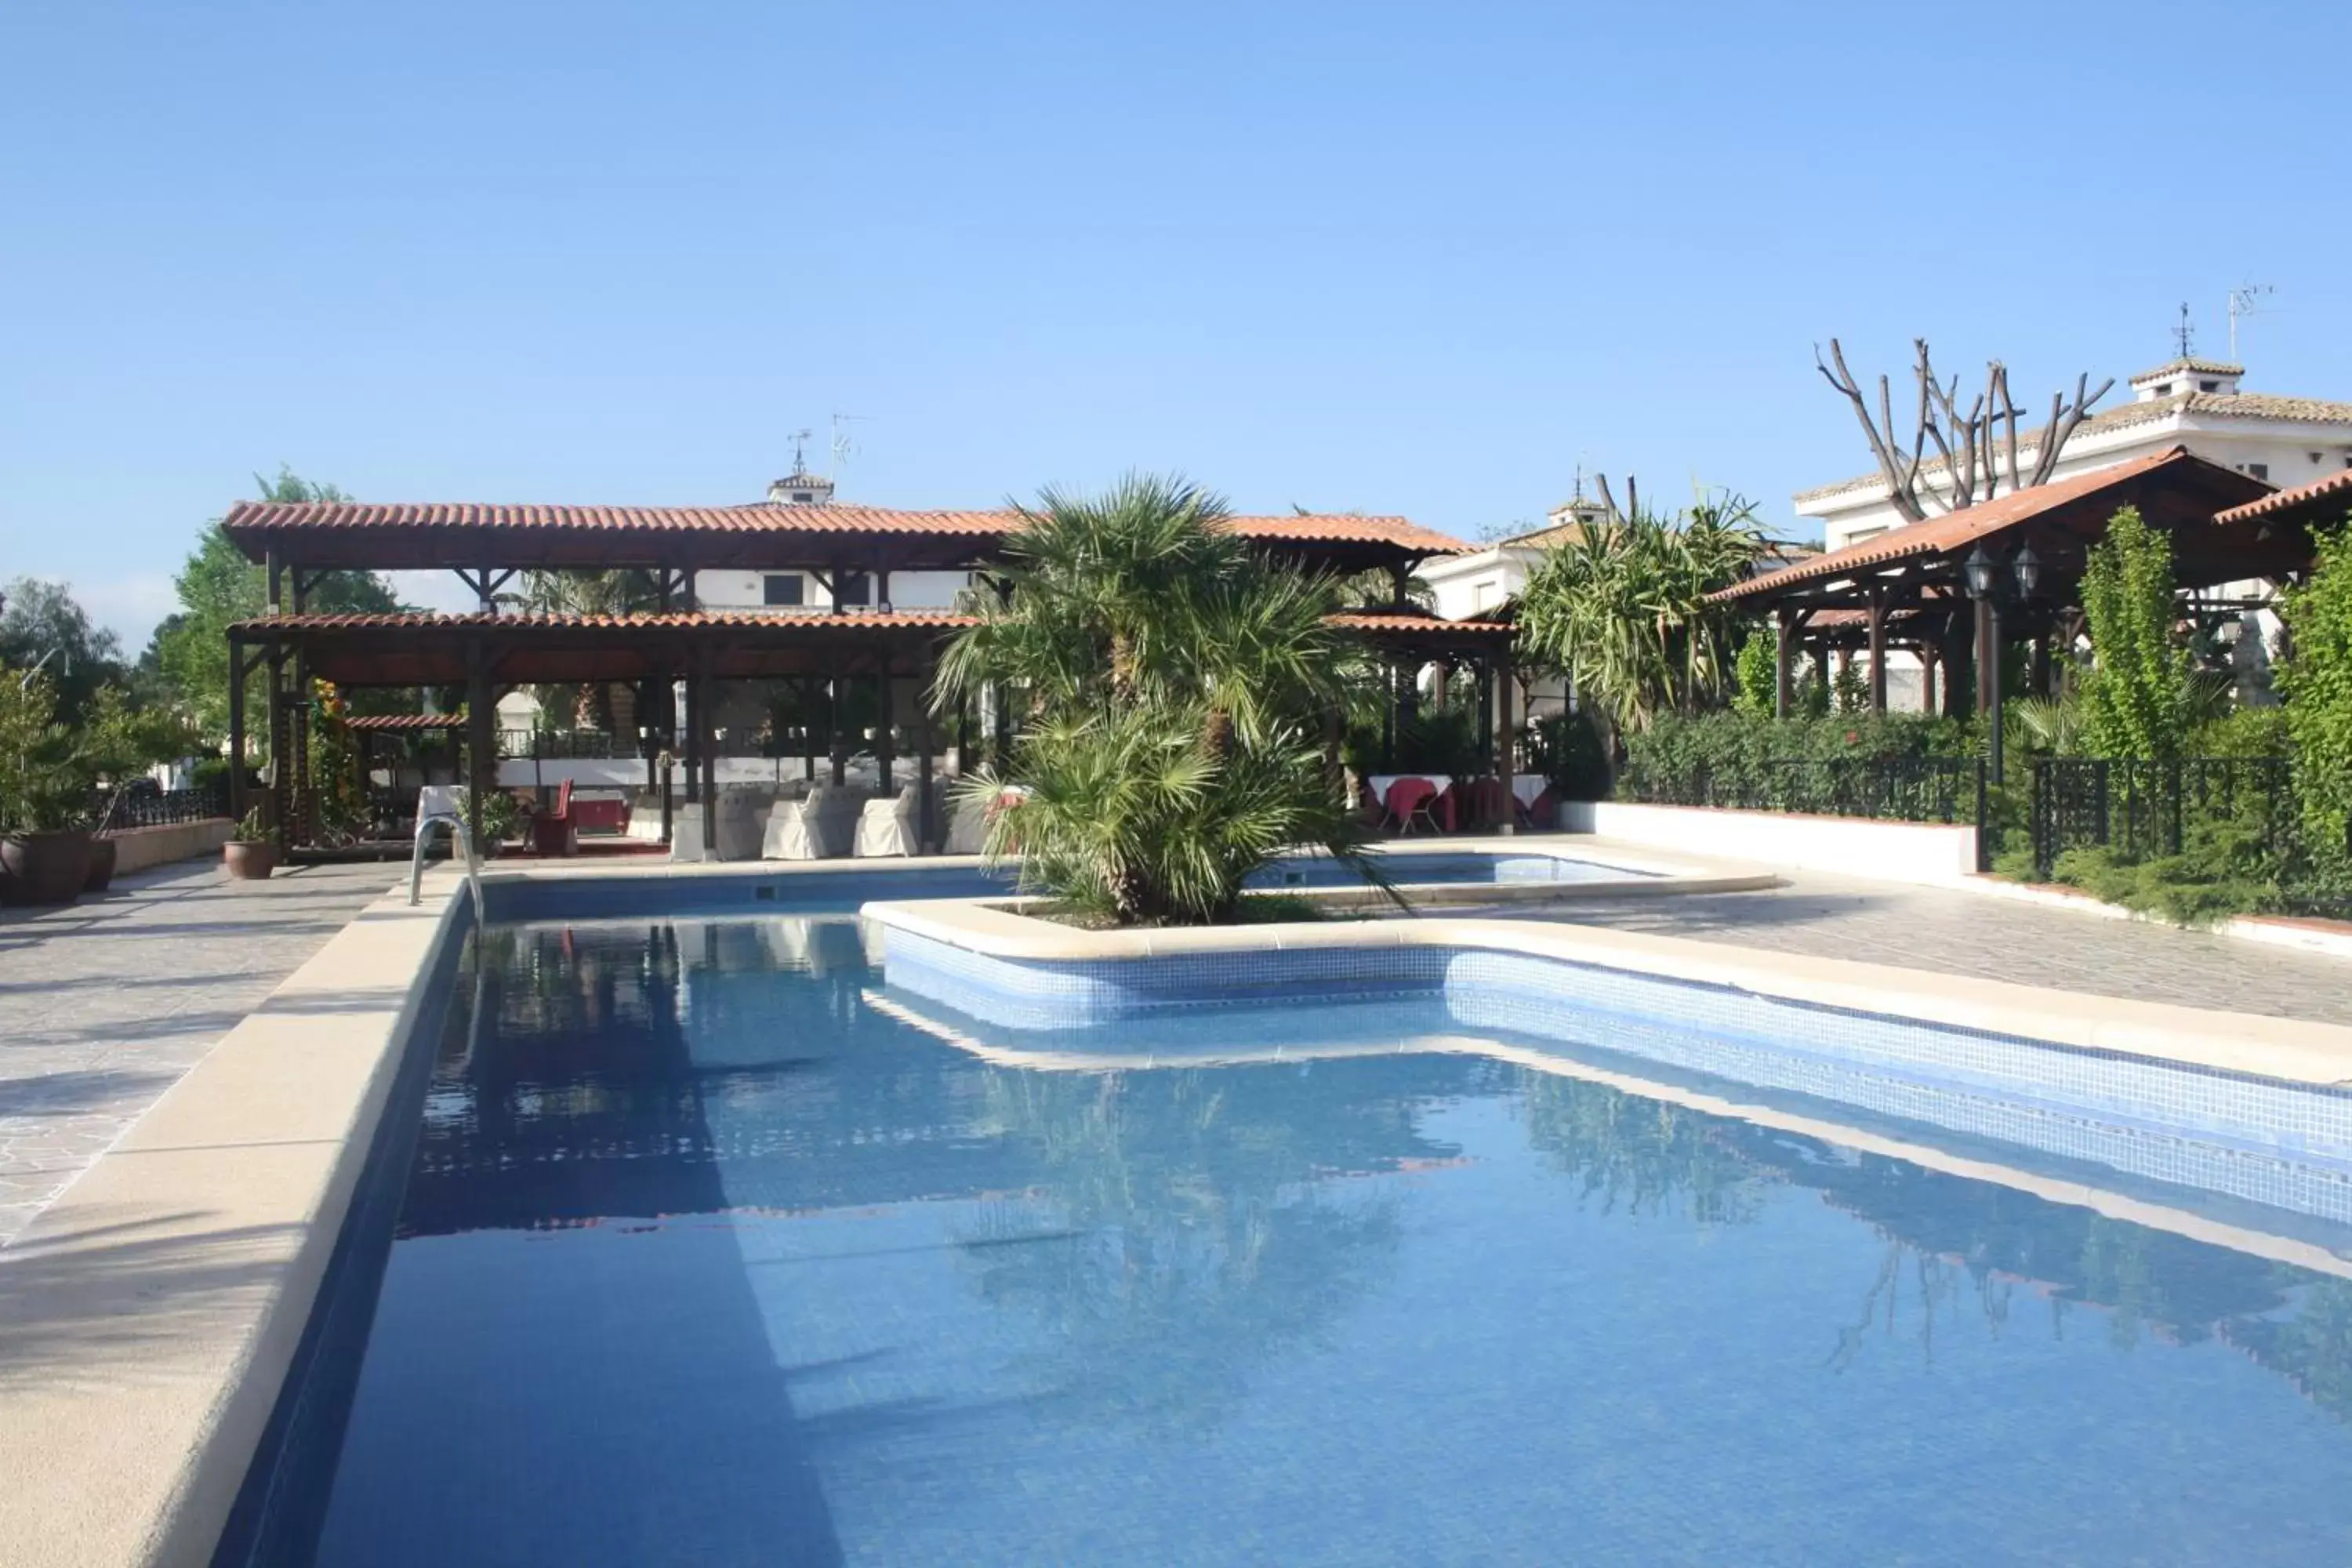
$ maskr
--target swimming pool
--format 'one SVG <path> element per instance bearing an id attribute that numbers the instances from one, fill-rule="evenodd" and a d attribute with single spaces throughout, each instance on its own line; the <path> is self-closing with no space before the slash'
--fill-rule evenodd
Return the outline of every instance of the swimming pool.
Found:
<path id="1" fill-rule="evenodd" d="M 656 918 L 493 927 L 458 985 L 386 1187 L 381 1289 L 358 1267 L 301 1386 L 257 1559 L 333 1563 L 1125 1563 L 2343 1561 L 2352 1552 L 2352 1279 L 2037 1194 L 2033 1182 L 2090 1167 L 2015 1156 L 2021 1181 L 1979 1179 L 1994 1144 L 1954 1140 L 1969 1160 L 1892 1159 L 1868 1124 L 1699 1110 L 1691 1065 L 1632 1089 L 1633 1037 L 1520 1061 L 1414 1045 L 1465 1030 L 1441 997 L 1235 1008 L 1121 1026 L 1169 1064 L 1148 1069 L 998 1066 L 982 1052 L 1015 1037 L 887 985 L 849 920 Z M 2323 1258 L 2352 1255 L 2352 1232 L 2305 1214 L 2272 1226 Z M 2201 1205 L 2202 1235 L 2258 1233 L 2265 1213 L 2235 1197 Z M 2097 1176 L 2115 1190 L 2200 1208 L 2193 1192 Z M 1504 1017 L 1488 1036 L 1533 1049 Z"/>

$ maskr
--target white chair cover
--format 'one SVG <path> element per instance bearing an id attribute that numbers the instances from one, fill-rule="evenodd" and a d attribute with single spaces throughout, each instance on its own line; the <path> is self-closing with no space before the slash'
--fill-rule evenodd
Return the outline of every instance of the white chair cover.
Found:
<path id="1" fill-rule="evenodd" d="M 844 850 L 832 830 L 843 820 L 839 801 L 844 792 L 827 784 L 819 784 L 803 800 L 779 803 L 768 818 L 761 846 L 761 858 L 787 860 L 806 860 L 836 857 Z"/>
<path id="2" fill-rule="evenodd" d="M 967 797 L 955 801 L 949 830 L 946 853 L 958 855 L 975 855 L 983 853 L 991 803 L 987 800 Z"/>
<path id="3" fill-rule="evenodd" d="M 920 799 L 920 784 L 908 784 L 894 798 L 867 802 L 857 822 L 855 854 L 859 857 L 907 857 L 919 854 L 919 820 Z"/>

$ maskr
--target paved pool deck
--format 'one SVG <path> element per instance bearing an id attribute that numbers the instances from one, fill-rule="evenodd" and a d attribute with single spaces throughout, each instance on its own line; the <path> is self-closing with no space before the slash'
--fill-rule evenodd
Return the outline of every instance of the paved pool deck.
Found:
<path id="1" fill-rule="evenodd" d="M 163 867 L 121 879 L 105 895 L 58 909 L 0 909 L 0 1247 L 4 1247 L 223 1036 L 400 875 L 400 867 L 374 864 L 293 868 L 265 883 L 231 882 L 210 860 Z"/>
<path id="2" fill-rule="evenodd" d="M 1619 904 L 1448 909 L 1446 915 L 1566 921 L 1621 931 L 1717 942 L 1758 950 L 1850 960 L 2090 994 L 2352 1026 L 2352 959 L 1958 889 L 1864 880 L 1782 868 L 1785 887 L 1769 893 L 1703 894 Z"/>

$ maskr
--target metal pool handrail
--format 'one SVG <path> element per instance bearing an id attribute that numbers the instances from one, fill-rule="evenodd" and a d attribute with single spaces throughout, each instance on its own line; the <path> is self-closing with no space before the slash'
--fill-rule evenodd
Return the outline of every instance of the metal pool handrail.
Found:
<path id="1" fill-rule="evenodd" d="M 446 824 L 463 854 L 467 879 L 472 896 L 478 927 L 486 921 L 478 859 L 466 822 L 457 812 L 445 810 L 421 811 L 415 832 L 408 902 L 413 907 L 421 902 L 421 882 L 425 850 L 433 826 Z"/>

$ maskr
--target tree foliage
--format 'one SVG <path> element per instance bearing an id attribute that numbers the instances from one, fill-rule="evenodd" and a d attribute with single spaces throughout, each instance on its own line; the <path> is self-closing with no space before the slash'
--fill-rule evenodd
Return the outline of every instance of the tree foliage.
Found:
<path id="1" fill-rule="evenodd" d="M 1682 514 L 1667 515 L 1643 509 L 1636 500 L 1607 522 L 1572 533 L 1549 552 L 1520 596 L 1518 647 L 1523 659 L 1561 672 L 1620 731 L 1639 731 L 1664 711 L 1694 710 L 1717 696 L 1725 681 L 1723 657 L 1732 622 L 1728 609 L 1706 603 L 1706 595 L 1741 580 L 1767 547 L 1752 505 L 1736 495 L 1704 497 Z"/>
<path id="2" fill-rule="evenodd" d="M 6 585 L 5 610 L 0 610 L 0 661 L 21 671 L 39 668 L 49 681 L 58 720 L 69 724 L 79 724 L 100 689 L 124 679 L 119 642 L 113 633 L 95 625 L 64 583 L 22 577 Z"/>
<path id="3" fill-rule="evenodd" d="M 225 741 L 228 729 L 229 657 L 226 633 L 231 625 L 266 613 L 267 582 L 263 567 L 247 560 L 215 521 L 208 524 L 174 582 L 181 608 L 157 628 L 152 652 L 168 694 L 195 730 L 210 742 Z M 315 613 L 392 613 L 404 607 L 383 578 L 369 573 L 331 573 L 320 578 L 308 593 L 307 606 Z M 283 467 L 275 480 L 255 476 L 264 501 L 327 502 L 351 499 L 332 486 L 307 482 Z M 247 682 L 247 713 L 261 714 L 265 693 L 258 672 Z M 266 734 L 267 723 L 256 722 L 257 732 Z"/>
<path id="4" fill-rule="evenodd" d="M 933 701 L 943 710 L 961 706 L 990 686 L 1027 704 L 1028 722 L 1004 774 L 984 769 L 963 785 L 968 798 L 994 803 L 1008 782 L 1025 788 L 1025 799 L 992 817 L 988 852 L 1019 858 L 1024 884 L 1124 924 L 1209 922 L 1234 918 L 1247 876 L 1286 845 L 1314 844 L 1365 870 L 1363 827 L 1346 808 L 1320 752 L 1323 721 L 1341 705 L 1348 647 L 1324 619 L 1336 599 L 1330 581 L 1272 567 L 1226 528 L 1223 500 L 1181 480 L 1131 476 L 1098 498 L 1046 491 L 1009 541 L 996 591 L 979 599 L 980 624 L 959 636 L 943 658 Z"/>
<path id="5" fill-rule="evenodd" d="M 2315 568 L 2306 583 L 2285 596 L 2282 610 L 2292 638 L 2292 655 L 2277 676 L 2284 699 L 2284 723 L 2294 742 L 2296 795 L 2304 816 L 2305 838 L 2315 857 L 2340 865 L 2352 857 L 2352 519 L 2317 537 Z"/>
<path id="6" fill-rule="evenodd" d="M 2147 528 L 2137 508 L 2126 507 L 2113 515 L 2105 536 L 2089 550 L 2081 589 L 2094 664 L 2082 681 L 2084 741 L 2094 754 L 2114 758 L 2161 759 L 2178 755 L 2186 727 L 2189 655 L 2173 636 L 2177 617 L 2170 543 L 2166 535 Z"/>

